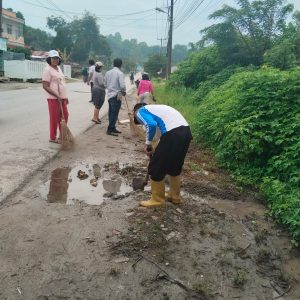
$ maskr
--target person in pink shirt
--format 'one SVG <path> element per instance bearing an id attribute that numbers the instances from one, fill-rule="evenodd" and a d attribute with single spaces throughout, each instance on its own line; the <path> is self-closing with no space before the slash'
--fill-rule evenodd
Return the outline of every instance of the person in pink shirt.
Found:
<path id="1" fill-rule="evenodd" d="M 153 86 L 149 78 L 148 74 L 144 73 L 142 76 L 142 81 L 141 79 L 138 86 L 137 95 L 140 102 L 141 103 L 147 103 L 148 105 L 150 93 L 152 96 L 152 98 L 155 102 L 154 91 Z"/>
<path id="2" fill-rule="evenodd" d="M 61 114 L 61 108 L 60 103 L 62 104 L 63 112 L 66 123 L 68 120 L 68 108 L 67 110 L 68 99 L 66 93 L 66 88 L 65 77 L 59 65 L 61 64 L 61 59 L 58 52 L 55 50 L 51 50 L 48 52 L 48 56 L 46 60 L 48 64 L 43 72 L 42 79 L 43 88 L 46 92 L 46 95 L 48 104 L 50 124 L 50 138 L 49 142 L 60 143 L 60 138 L 57 138 L 57 128 L 61 130 L 60 126 Z"/>

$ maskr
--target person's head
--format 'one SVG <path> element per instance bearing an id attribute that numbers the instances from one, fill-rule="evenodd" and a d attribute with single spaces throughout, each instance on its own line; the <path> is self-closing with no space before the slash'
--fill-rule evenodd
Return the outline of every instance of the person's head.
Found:
<path id="1" fill-rule="evenodd" d="M 113 61 L 113 66 L 119 68 L 121 68 L 122 64 L 122 60 L 119 58 L 115 58 Z"/>
<path id="2" fill-rule="evenodd" d="M 95 71 L 97 72 L 101 72 L 102 69 L 104 65 L 103 64 L 101 61 L 99 61 L 95 63 Z"/>
<path id="3" fill-rule="evenodd" d="M 148 104 L 144 103 L 138 103 L 134 106 L 133 110 L 134 114 L 134 123 L 137 124 L 141 124 L 141 123 L 136 116 L 137 113 L 140 108 Z"/>
<path id="4" fill-rule="evenodd" d="M 46 61 L 49 65 L 53 66 L 57 66 L 60 65 L 62 61 L 60 56 L 59 55 L 58 51 L 54 50 L 50 50 L 48 53 L 48 58 L 47 56 Z"/>
<path id="5" fill-rule="evenodd" d="M 92 59 L 89 60 L 89 65 L 92 66 L 95 64 L 95 61 Z"/>
<path id="6" fill-rule="evenodd" d="M 149 77 L 150 76 L 146 73 L 145 72 L 142 76 L 142 80 L 150 80 Z"/>

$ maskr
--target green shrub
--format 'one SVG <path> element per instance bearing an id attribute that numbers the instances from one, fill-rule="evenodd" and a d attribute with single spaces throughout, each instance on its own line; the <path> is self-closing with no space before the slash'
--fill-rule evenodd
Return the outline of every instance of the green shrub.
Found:
<path id="1" fill-rule="evenodd" d="M 200 82 L 207 80 L 208 76 L 218 73 L 224 66 L 224 65 L 219 56 L 218 50 L 214 45 L 196 52 L 192 52 L 186 60 L 179 64 L 178 69 L 175 73 L 172 74 L 170 79 L 167 84 L 168 88 L 183 86 L 187 88 L 197 88 Z"/>
<path id="2" fill-rule="evenodd" d="M 272 214 L 279 220 L 289 227 L 296 241 L 300 241 L 300 215 L 295 213 L 295 208 L 299 208 L 300 172 L 300 103 L 299 99 L 300 89 L 300 70 L 298 69 L 287 72 L 269 68 L 256 71 L 251 71 L 236 73 L 220 87 L 211 91 L 199 105 L 197 112 L 197 119 L 194 130 L 194 136 L 199 140 L 204 141 L 214 149 L 217 157 L 221 164 L 232 171 L 238 181 L 249 184 L 254 184 L 260 187 L 267 196 Z"/>

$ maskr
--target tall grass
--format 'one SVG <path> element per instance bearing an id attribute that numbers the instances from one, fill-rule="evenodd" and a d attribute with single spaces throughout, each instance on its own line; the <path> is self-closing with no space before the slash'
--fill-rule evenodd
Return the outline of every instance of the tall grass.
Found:
<path id="1" fill-rule="evenodd" d="M 193 103 L 193 99 L 194 91 L 182 87 L 180 88 L 166 88 L 164 82 L 160 82 L 154 81 L 155 90 L 155 94 L 157 99 L 157 104 L 165 104 L 170 106 L 178 110 L 186 119 L 190 125 L 193 130 L 194 125 L 196 121 L 197 110 L 197 106 Z"/>

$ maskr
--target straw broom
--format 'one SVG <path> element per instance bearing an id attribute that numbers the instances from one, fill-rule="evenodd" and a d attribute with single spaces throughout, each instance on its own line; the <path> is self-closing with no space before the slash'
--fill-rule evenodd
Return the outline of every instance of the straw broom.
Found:
<path id="1" fill-rule="evenodd" d="M 69 149 L 73 147 L 74 145 L 74 138 L 69 128 L 68 127 L 64 117 L 62 104 L 60 101 L 60 105 L 61 115 L 62 116 L 60 124 L 61 126 L 61 135 L 62 149 Z"/>

